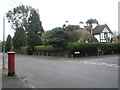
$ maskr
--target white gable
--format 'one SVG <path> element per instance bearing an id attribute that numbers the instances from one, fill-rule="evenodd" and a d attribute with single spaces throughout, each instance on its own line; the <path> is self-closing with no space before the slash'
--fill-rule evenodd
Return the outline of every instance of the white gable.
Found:
<path id="1" fill-rule="evenodd" d="M 108 29 L 110 28 L 105 27 L 99 35 L 94 35 L 95 38 L 100 42 L 110 42 L 110 40 L 112 36 L 112 34 L 110 30 Z"/>
<path id="2" fill-rule="evenodd" d="M 98 35 L 94 35 L 94 36 L 100 43 L 100 38 L 99 33 Z"/>
<path id="3" fill-rule="evenodd" d="M 102 32 L 102 33 L 107 32 L 107 33 L 110 32 L 107 27 L 105 27 Z"/>

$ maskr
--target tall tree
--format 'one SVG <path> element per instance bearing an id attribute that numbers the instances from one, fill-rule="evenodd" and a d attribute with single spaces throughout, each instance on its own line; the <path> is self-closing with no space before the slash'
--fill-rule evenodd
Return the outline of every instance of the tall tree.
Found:
<path id="1" fill-rule="evenodd" d="M 93 25 L 95 22 L 98 26 L 98 21 L 95 19 L 91 19 L 93 18 L 89 19 L 86 21 L 87 26 L 89 26 L 91 30 L 90 31 L 90 32 L 92 36 L 92 31 Z"/>
<path id="2" fill-rule="evenodd" d="M 31 6 L 27 6 L 21 5 L 22 6 L 18 6 L 14 8 L 12 9 L 14 10 L 9 10 L 6 15 L 7 18 L 9 23 L 11 24 L 12 29 L 16 30 L 18 28 L 23 27 L 24 31 L 27 31 L 28 20 L 30 15 L 30 13 L 33 8 Z"/>
<path id="3" fill-rule="evenodd" d="M 11 28 L 15 30 L 15 33 L 13 39 L 13 45 L 15 49 L 19 49 L 21 45 L 22 46 L 25 45 L 26 38 L 25 40 L 26 37 L 27 39 L 26 35 L 25 35 L 28 30 L 28 20 L 30 16 L 30 13 L 33 8 L 31 6 L 27 6 L 21 5 L 22 6 L 18 6 L 14 8 L 12 9 L 14 10 L 9 10 L 6 15 L 7 18 L 9 23 L 11 24 Z"/>
<path id="4" fill-rule="evenodd" d="M 12 37 L 9 35 L 8 34 L 7 39 L 5 45 L 5 52 L 7 52 L 11 50 L 12 48 Z"/>
<path id="5" fill-rule="evenodd" d="M 93 18 L 89 19 L 86 21 L 87 26 L 91 26 L 91 28 L 93 23 L 99 24 L 97 23 L 99 22 L 95 19 L 91 19 Z"/>
<path id="6" fill-rule="evenodd" d="M 25 46 L 26 44 L 26 34 L 23 28 L 21 27 L 19 28 L 17 28 L 13 38 L 13 47 L 18 50 L 19 50 L 21 46 Z"/>
<path id="7" fill-rule="evenodd" d="M 25 45 L 29 45 L 33 47 L 35 45 L 41 44 L 40 43 L 40 36 L 43 31 L 44 31 L 42 27 L 41 22 L 40 20 L 38 11 L 31 7 L 32 6 L 26 6 L 23 5 L 15 7 L 13 10 L 8 11 L 6 16 L 8 19 L 8 21 L 11 25 L 12 29 L 16 30 L 15 31 L 15 34 L 13 40 L 14 47 L 17 49 L 19 49 L 19 47 Z"/>
<path id="8" fill-rule="evenodd" d="M 33 9 L 30 14 L 30 18 L 28 20 L 28 38 L 27 39 L 29 47 L 30 45 L 33 49 L 35 47 L 33 46 L 40 45 L 41 44 L 41 40 L 40 37 L 43 32 L 44 32 L 41 21 L 40 20 L 39 14 L 37 10 Z"/>

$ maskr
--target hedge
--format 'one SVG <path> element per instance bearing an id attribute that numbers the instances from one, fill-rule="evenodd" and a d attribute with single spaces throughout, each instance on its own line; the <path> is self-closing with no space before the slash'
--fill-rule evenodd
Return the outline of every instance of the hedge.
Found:
<path id="1" fill-rule="evenodd" d="M 31 55 L 32 54 L 32 50 L 31 50 L 30 46 L 23 46 L 21 47 L 20 48 L 20 53 L 23 54 Z"/>
<path id="2" fill-rule="evenodd" d="M 101 49 L 111 48 L 115 48 L 119 49 L 120 47 L 120 43 L 69 43 L 68 45 L 68 49 L 71 50 L 85 49 L 90 48 L 94 48 L 92 49 L 96 48 Z"/>
<path id="3" fill-rule="evenodd" d="M 61 51 L 70 51 L 72 54 L 76 51 L 80 51 L 81 56 L 84 55 L 82 56 L 86 55 L 87 52 L 87 55 L 91 56 L 92 55 L 97 55 L 98 53 L 99 52 L 105 55 L 108 54 L 119 54 L 120 52 L 119 53 L 120 49 L 120 43 L 80 43 L 82 42 L 78 43 L 77 42 L 75 43 L 67 43 L 69 44 L 65 47 L 54 47 L 50 45 L 51 46 L 35 46 L 34 48 L 36 53 L 37 52 L 53 52 L 58 51 L 56 52 Z"/>
<path id="4" fill-rule="evenodd" d="M 120 53 L 119 51 L 120 49 L 120 43 L 69 43 L 68 48 L 68 50 L 70 50 L 74 52 L 75 51 L 81 51 L 83 53 L 93 54 L 97 54 L 99 50 L 100 51 L 101 51 L 102 54 L 116 54 Z"/>
<path id="5" fill-rule="evenodd" d="M 51 45 L 47 46 L 35 46 L 34 49 L 36 52 L 45 51 L 64 51 L 65 49 L 61 47 L 55 47 Z"/>

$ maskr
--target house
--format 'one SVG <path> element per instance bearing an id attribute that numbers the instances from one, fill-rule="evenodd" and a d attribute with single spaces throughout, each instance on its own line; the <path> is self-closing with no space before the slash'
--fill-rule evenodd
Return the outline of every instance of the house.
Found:
<path id="1" fill-rule="evenodd" d="M 93 29 L 92 30 L 89 26 L 85 26 L 85 27 L 96 39 L 100 42 L 110 42 L 112 37 L 113 37 L 113 33 L 110 29 L 107 24 L 103 24 L 105 25 L 98 25 Z"/>
<path id="2" fill-rule="evenodd" d="M 91 35 L 89 31 L 88 32 L 85 28 L 82 28 L 74 30 L 70 32 L 69 33 L 70 37 L 72 37 L 71 40 L 73 42 L 100 42 L 92 35 Z"/>
<path id="3" fill-rule="evenodd" d="M 111 42 L 112 36 L 113 38 L 113 33 L 110 29 L 107 24 L 101 25 L 94 23 L 96 24 L 92 24 L 92 28 L 91 30 L 91 26 L 85 26 L 81 24 L 84 24 L 80 22 L 80 25 L 72 25 L 68 24 L 67 26 L 65 23 L 64 27 L 65 26 L 73 27 L 68 29 L 72 29 L 87 30 L 91 36 L 90 37 L 87 41 L 90 42 Z M 78 40 L 81 41 L 83 40 Z M 79 27 L 81 28 L 77 28 Z M 73 30 L 69 30 L 71 31 Z M 76 28 L 78 29 L 75 28 L 78 27 Z"/>

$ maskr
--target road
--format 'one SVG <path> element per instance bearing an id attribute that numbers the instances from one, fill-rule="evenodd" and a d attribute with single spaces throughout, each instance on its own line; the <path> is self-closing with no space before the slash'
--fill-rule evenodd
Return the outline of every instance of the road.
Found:
<path id="1" fill-rule="evenodd" d="M 117 64 L 118 64 L 118 55 L 99 57 L 80 58 L 68 58 L 50 57 L 36 56 L 20 55 L 16 55 L 16 72 L 19 77 L 31 87 L 40 88 L 118 88 L 118 68 L 119 68 Z"/>

